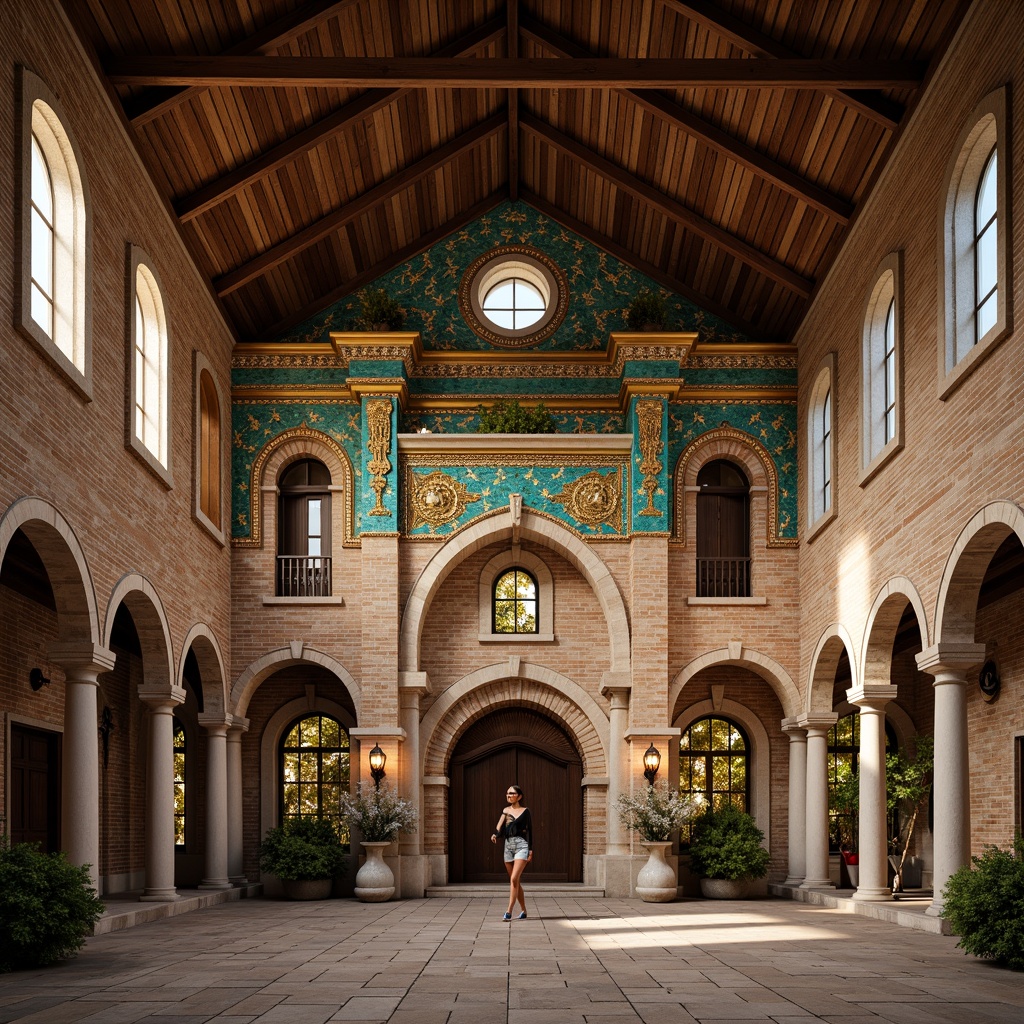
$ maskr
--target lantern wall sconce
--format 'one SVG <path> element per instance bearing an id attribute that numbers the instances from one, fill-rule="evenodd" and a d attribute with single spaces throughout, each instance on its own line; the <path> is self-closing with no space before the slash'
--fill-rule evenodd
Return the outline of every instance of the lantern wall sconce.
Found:
<path id="1" fill-rule="evenodd" d="M 660 751 L 652 743 L 645 752 L 643 757 L 644 769 L 644 775 L 650 785 L 653 786 L 655 781 L 656 776 L 660 767 L 661 757 Z"/>
<path id="2" fill-rule="evenodd" d="M 45 686 L 49 685 L 51 680 L 44 676 L 41 668 L 35 667 L 30 670 L 29 677 L 30 685 L 33 691 L 37 692 Z"/>
<path id="3" fill-rule="evenodd" d="M 381 779 L 385 777 L 386 754 L 376 743 L 369 753 L 370 774 L 373 779 L 376 789 L 379 789 Z"/>

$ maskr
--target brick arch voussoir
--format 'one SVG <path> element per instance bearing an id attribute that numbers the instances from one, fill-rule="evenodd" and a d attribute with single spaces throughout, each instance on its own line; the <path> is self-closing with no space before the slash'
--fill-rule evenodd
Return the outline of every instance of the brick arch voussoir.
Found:
<path id="1" fill-rule="evenodd" d="M 860 679 L 855 646 L 847 629 L 839 623 L 832 623 L 820 635 L 811 659 L 804 708 L 805 714 L 822 713 L 831 713 L 833 708 L 833 693 L 836 670 L 844 648 L 851 663 L 851 677 L 855 684 Z"/>
<path id="2" fill-rule="evenodd" d="M 150 581 L 139 573 L 129 573 L 122 577 L 115 586 L 108 601 L 103 634 L 103 645 L 109 649 L 114 623 L 118 609 L 123 604 L 131 614 L 142 652 L 144 681 L 147 689 L 170 690 L 174 676 L 171 633 L 166 613 L 158 593 Z"/>
<path id="3" fill-rule="evenodd" d="M 177 684 L 183 686 L 182 675 L 186 656 L 190 648 L 194 652 L 198 663 L 203 692 L 203 708 L 209 713 L 221 713 L 228 710 L 227 678 L 221 648 L 213 631 L 206 623 L 196 623 L 189 631 L 183 644 L 178 673 Z"/>
<path id="4" fill-rule="evenodd" d="M 923 648 L 928 648 L 928 624 L 923 602 L 914 584 L 906 576 L 897 576 L 886 582 L 877 595 L 868 614 L 861 657 L 863 685 L 887 685 L 891 677 L 892 650 L 898 627 L 908 603 L 913 607 L 921 634 Z"/>

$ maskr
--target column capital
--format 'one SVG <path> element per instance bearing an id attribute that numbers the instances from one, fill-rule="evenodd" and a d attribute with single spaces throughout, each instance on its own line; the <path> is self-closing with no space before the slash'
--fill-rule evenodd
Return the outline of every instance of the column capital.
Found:
<path id="1" fill-rule="evenodd" d="M 211 735 L 215 735 L 219 734 L 226 735 L 228 729 L 232 723 L 232 716 L 224 714 L 223 712 L 205 712 L 198 715 L 198 723 L 203 730 Z"/>
<path id="2" fill-rule="evenodd" d="M 407 738 L 406 730 L 402 728 L 388 727 L 355 727 L 349 730 L 350 738 L 359 739 L 361 743 L 367 740 L 392 739 L 402 742 Z"/>
<path id="3" fill-rule="evenodd" d="M 47 658 L 58 665 L 69 675 L 81 673 L 95 675 L 110 671 L 114 668 L 116 661 L 116 653 L 99 645 L 87 642 L 52 642 L 47 647 Z"/>
<path id="4" fill-rule="evenodd" d="M 229 734 L 235 734 L 240 738 L 241 734 L 248 731 L 250 724 L 250 720 L 244 716 L 234 715 L 230 715 Z"/>
<path id="5" fill-rule="evenodd" d="M 601 677 L 600 691 L 603 695 L 613 700 L 618 699 L 628 702 L 632 686 L 631 672 L 621 671 L 605 671 Z"/>
<path id="6" fill-rule="evenodd" d="M 427 671 L 413 671 L 401 670 L 398 674 L 398 684 L 400 692 L 413 692 L 423 695 L 431 692 L 429 677 Z"/>
<path id="7" fill-rule="evenodd" d="M 941 642 L 921 651 L 916 657 L 917 666 L 920 671 L 933 675 L 942 672 L 963 672 L 975 666 L 979 666 L 984 662 L 986 651 L 985 645 L 971 642 Z"/>
<path id="8" fill-rule="evenodd" d="M 835 712 L 815 712 L 801 716 L 797 722 L 798 727 L 805 730 L 809 734 L 813 732 L 826 733 L 835 724 L 838 719 L 838 714 Z"/>
<path id="9" fill-rule="evenodd" d="M 788 734 L 791 742 L 798 742 L 805 741 L 806 737 L 806 727 L 802 725 L 797 717 L 793 716 L 782 719 L 781 724 L 782 731 Z"/>
<path id="10" fill-rule="evenodd" d="M 186 692 L 183 687 L 173 686 L 169 687 L 140 685 L 137 689 L 137 695 L 142 702 L 150 706 L 151 711 L 156 711 L 162 708 L 172 709 L 184 703 L 186 696 Z"/>
<path id="11" fill-rule="evenodd" d="M 848 702 L 863 710 L 877 711 L 882 712 L 885 705 L 897 697 L 897 685 L 861 685 L 847 689 L 846 694 Z"/>

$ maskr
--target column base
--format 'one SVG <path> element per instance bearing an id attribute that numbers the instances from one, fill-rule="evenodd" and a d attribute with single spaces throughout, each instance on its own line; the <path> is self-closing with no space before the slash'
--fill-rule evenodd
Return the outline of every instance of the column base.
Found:
<path id="1" fill-rule="evenodd" d="M 800 887 L 804 880 L 804 876 L 789 876 L 781 884 L 788 887 Z"/>
<path id="2" fill-rule="evenodd" d="M 224 890 L 233 888 L 232 883 L 226 878 L 222 879 L 204 879 L 197 888 L 200 890 Z"/>
<path id="3" fill-rule="evenodd" d="M 245 875 L 232 875 L 229 880 L 232 885 L 236 887 L 243 887 L 248 885 L 249 881 Z"/>
<path id="4" fill-rule="evenodd" d="M 829 878 L 823 879 L 807 879 L 800 884 L 799 888 L 804 889 L 817 889 L 834 890 L 835 886 Z"/>
<path id="5" fill-rule="evenodd" d="M 942 917 L 944 908 L 942 904 L 935 902 L 933 902 L 925 911 L 926 916 L 935 917 Z"/>
<path id="6" fill-rule="evenodd" d="M 182 899 L 175 888 L 154 888 L 152 889 L 146 889 L 143 894 L 139 897 L 139 902 L 173 902 Z"/>
<path id="7" fill-rule="evenodd" d="M 875 902 L 883 902 L 892 900 L 892 890 L 889 888 L 877 887 L 859 887 L 853 894 L 852 899 L 856 901 Z"/>

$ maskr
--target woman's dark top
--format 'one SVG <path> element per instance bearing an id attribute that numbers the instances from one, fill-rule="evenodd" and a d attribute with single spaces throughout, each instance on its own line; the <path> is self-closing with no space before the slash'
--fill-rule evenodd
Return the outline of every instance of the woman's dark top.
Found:
<path id="1" fill-rule="evenodd" d="M 526 808 L 516 819 L 509 814 L 505 814 L 505 823 L 501 829 L 500 834 L 503 839 L 518 837 L 526 839 L 529 849 L 533 849 L 532 836 L 532 822 L 530 809 Z"/>

